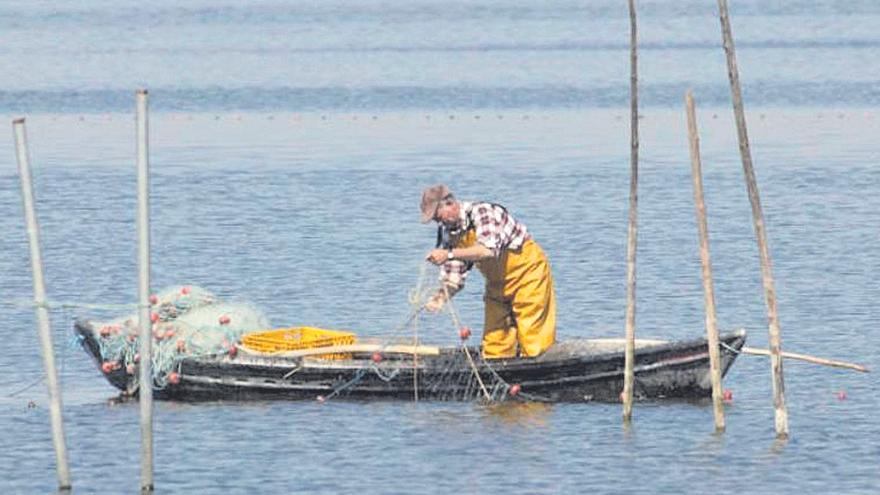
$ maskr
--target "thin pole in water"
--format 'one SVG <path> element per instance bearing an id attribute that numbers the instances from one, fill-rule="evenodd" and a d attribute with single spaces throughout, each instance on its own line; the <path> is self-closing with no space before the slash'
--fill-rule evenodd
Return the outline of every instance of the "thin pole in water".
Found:
<path id="1" fill-rule="evenodd" d="M 762 209 L 750 149 L 744 112 L 734 45 L 726 0 L 718 0 L 724 47 L 726 53 L 729 77 L 741 156 L 759 250 L 763 285 L 768 316 L 769 347 L 771 355 L 771 367 L 775 415 L 775 427 L 777 438 L 787 438 L 789 433 L 787 412 L 784 395 L 783 360 L 781 354 L 781 340 L 771 259 L 768 246 Z"/>
<path id="2" fill-rule="evenodd" d="M 725 428 L 724 410 L 722 400 L 721 373 L 718 330 L 716 324 L 716 316 L 713 279 L 710 257 L 706 208 L 704 200 L 698 130 L 697 125 L 694 99 L 691 91 L 687 91 L 685 98 L 686 102 L 687 122 L 694 191 L 694 200 L 699 234 L 700 254 L 702 269 L 707 339 L 710 362 L 710 376 L 712 387 L 712 394 L 715 428 L 716 432 L 723 432 Z"/>
<path id="3" fill-rule="evenodd" d="M 629 214 L 627 256 L 627 300 L 625 330 L 626 337 L 623 400 L 623 418 L 625 423 L 630 422 L 632 417 L 634 377 L 635 347 L 635 315 L 637 227 L 637 196 L 639 139 L 638 134 L 638 87 L 637 64 L 637 32 L 635 0 L 629 0 L 630 25 L 631 29 L 631 77 L 630 81 L 631 99 L 631 177 L 629 201 Z"/>
<path id="4" fill-rule="evenodd" d="M 149 139 L 148 116 L 148 92 L 142 88 L 136 92 L 136 121 L 138 198 L 137 228 L 138 234 L 138 264 L 139 268 L 138 287 L 139 328 L 140 340 L 139 383 L 140 421 L 142 443 L 141 456 L 141 492 L 152 492 L 154 488 L 153 473 L 153 435 L 152 358 L 152 339 L 149 296 L 150 278 L 149 194 L 149 162 L 148 143 Z"/>
<path id="5" fill-rule="evenodd" d="M 48 309 L 47 309 L 39 226 L 35 213 L 33 184 L 27 149 L 27 141 L 24 117 L 13 120 L 13 127 L 16 145 L 16 154 L 20 178 L 25 218 L 29 242 L 34 294 L 35 311 L 41 348 L 44 364 L 49 398 L 50 418 L 59 486 L 59 490 L 66 491 L 71 489 L 71 483 L 63 424 L 61 396 L 54 354 Z"/>

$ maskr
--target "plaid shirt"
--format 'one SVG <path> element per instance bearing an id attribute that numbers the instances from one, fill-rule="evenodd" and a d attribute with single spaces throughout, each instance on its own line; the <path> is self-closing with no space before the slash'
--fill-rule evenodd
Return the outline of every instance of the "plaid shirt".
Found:
<path id="1" fill-rule="evenodd" d="M 524 225 L 516 220 L 504 207 L 496 204 L 481 202 L 461 202 L 460 224 L 454 228 L 443 227 L 441 246 L 445 249 L 451 249 L 455 247 L 450 239 L 451 235 L 464 235 L 470 228 L 475 230 L 476 242 L 489 249 L 496 258 L 506 249 L 519 250 L 531 237 Z M 473 262 L 454 259 L 446 262 L 440 267 L 440 282 L 454 291 L 458 291 L 463 287 L 467 274 L 474 264 Z"/>

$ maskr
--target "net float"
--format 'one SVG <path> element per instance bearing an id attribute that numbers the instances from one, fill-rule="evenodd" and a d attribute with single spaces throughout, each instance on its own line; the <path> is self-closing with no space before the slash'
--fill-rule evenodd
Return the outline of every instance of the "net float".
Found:
<path id="1" fill-rule="evenodd" d="M 186 295 L 190 294 L 191 290 L 191 288 L 187 286 L 185 286 L 181 288 L 180 293 L 182 295 Z"/>
<path id="2" fill-rule="evenodd" d="M 228 315 L 221 315 L 218 320 L 221 325 L 226 325 L 230 323 L 231 319 Z"/>
<path id="3" fill-rule="evenodd" d="M 159 314 L 154 312 L 150 314 L 150 319 L 152 323 L 155 323 L 159 321 Z"/>
<path id="4" fill-rule="evenodd" d="M 102 372 L 106 374 L 108 374 L 113 371 L 113 363 L 109 361 L 104 361 L 101 366 Z"/>
<path id="5" fill-rule="evenodd" d="M 231 345 L 228 349 L 228 354 L 230 358 L 234 358 L 237 354 L 238 350 L 237 346 L 233 345 Z"/>
<path id="6" fill-rule="evenodd" d="M 167 381 L 172 384 L 178 384 L 180 381 L 180 377 L 178 373 L 176 372 L 170 372 L 167 376 Z"/>
<path id="7" fill-rule="evenodd" d="M 155 305 L 158 303 L 159 299 L 157 295 L 153 294 L 149 296 L 149 300 L 150 304 Z"/>
<path id="8" fill-rule="evenodd" d="M 838 400 L 846 400 L 847 396 L 847 395 L 846 391 L 842 390 L 841 390 L 837 392 L 837 396 Z"/>
<path id="9" fill-rule="evenodd" d="M 467 327 L 462 327 L 459 331 L 459 335 L 462 341 L 467 340 L 471 335 L 471 330 Z"/>
<path id="10" fill-rule="evenodd" d="M 520 393 L 521 389 L 521 385 L 519 384 L 513 384 L 510 388 L 508 392 L 510 396 L 514 397 L 518 395 Z"/>
<path id="11" fill-rule="evenodd" d="M 377 364 L 381 362 L 383 359 L 382 355 L 380 353 L 376 352 L 377 353 L 373 353 L 372 357 L 372 361 Z"/>
<path id="12" fill-rule="evenodd" d="M 727 402 L 731 402 L 733 399 L 733 394 L 732 390 L 728 389 L 723 390 L 723 400 Z"/>

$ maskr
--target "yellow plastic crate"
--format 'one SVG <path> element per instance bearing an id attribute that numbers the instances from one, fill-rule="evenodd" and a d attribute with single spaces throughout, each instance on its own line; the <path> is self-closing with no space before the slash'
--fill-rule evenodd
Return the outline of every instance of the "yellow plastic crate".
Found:
<path id="1" fill-rule="evenodd" d="M 245 347 L 259 352 L 272 353 L 344 345 L 350 345 L 356 343 L 356 337 L 354 333 L 335 330 L 330 330 L 313 327 L 293 327 L 280 329 L 248 333 L 242 337 L 242 343 Z M 350 353 L 331 353 L 318 355 L 313 357 L 327 359 L 351 359 Z"/>

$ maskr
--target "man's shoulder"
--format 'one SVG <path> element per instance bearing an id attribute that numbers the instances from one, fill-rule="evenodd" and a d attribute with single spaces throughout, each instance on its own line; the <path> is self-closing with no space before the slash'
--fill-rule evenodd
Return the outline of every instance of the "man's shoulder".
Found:
<path id="1" fill-rule="evenodd" d="M 506 210 L 505 207 L 497 203 L 486 201 L 476 201 L 468 203 L 470 209 L 474 211 L 483 211 Z"/>

